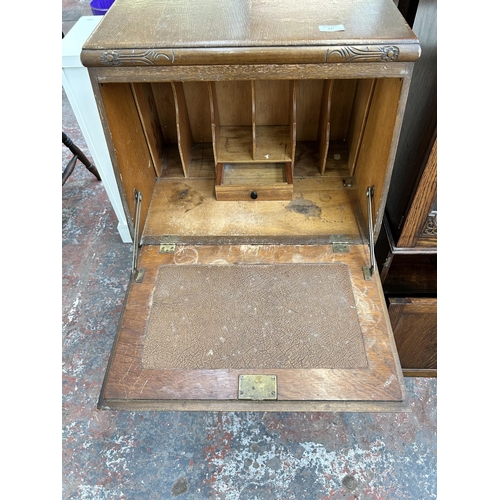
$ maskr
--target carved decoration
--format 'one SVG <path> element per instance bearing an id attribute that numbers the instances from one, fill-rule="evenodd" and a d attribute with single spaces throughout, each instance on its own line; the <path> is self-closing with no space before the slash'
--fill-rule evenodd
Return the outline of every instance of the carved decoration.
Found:
<path id="1" fill-rule="evenodd" d="M 325 60 L 325 62 L 373 62 L 378 60 L 386 62 L 397 61 L 401 50 L 396 46 L 367 46 L 363 48 L 359 47 L 352 47 L 347 46 L 333 49 L 327 49 Z"/>
<path id="2" fill-rule="evenodd" d="M 433 211 L 429 213 L 429 214 L 423 227 L 420 235 L 423 236 L 429 236 L 433 237 L 437 236 L 437 211 Z"/>
<path id="3" fill-rule="evenodd" d="M 378 45 L 361 47 L 357 46 L 350 46 L 332 47 L 327 49 L 324 58 L 324 62 L 329 63 L 372 62 L 387 62 L 398 61 L 401 52 L 399 47 L 390 45 L 382 46 Z M 149 66 L 174 64 L 174 53 L 173 49 L 153 49 L 135 50 L 127 49 L 125 50 L 105 50 L 100 53 L 100 61 L 103 66 Z"/>
<path id="4" fill-rule="evenodd" d="M 100 57 L 102 64 L 108 66 L 137 65 L 145 65 L 150 66 L 158 64 L 157 60 L 164 59 L 173 64 L 174 62 L 174 51 L 170 49 L 170 50 L 159 51 L 157 50 L 149 49 L 135 53 L 135 51 L 128 51 L 124 53 L 118 50 L 108 50 L 101 53 Z"/>

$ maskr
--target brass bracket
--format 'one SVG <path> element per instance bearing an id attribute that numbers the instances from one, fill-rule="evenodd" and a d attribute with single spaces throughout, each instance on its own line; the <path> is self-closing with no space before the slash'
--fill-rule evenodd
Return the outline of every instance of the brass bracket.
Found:
<path id="1" fill-rule="evenodd" d="M 277 400 L 277 396 L 278 392 L 277 387 L 277 375 L 239 375 L 238 398 L 240 400 L 262 401 L 267 400 Z"/>

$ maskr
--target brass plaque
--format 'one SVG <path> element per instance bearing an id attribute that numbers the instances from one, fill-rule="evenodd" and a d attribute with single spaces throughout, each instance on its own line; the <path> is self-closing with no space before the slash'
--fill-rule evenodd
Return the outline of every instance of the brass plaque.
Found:
<path id="1" fill-rule="evenodd" d="M 239 375 L 238 399 L 243 400 L 254 400 L 258 401 L 269 400 L 277 400 L 277 375 Z"/>

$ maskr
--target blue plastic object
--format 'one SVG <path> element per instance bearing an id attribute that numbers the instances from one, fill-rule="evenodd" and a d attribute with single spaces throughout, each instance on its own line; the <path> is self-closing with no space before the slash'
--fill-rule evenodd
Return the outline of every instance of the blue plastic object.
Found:
<path id="1" fill-rule="evenodd" d="M 114 0 L 91 0 L 90 5 L 93 15 L 104 15 L 106 14 L 108 10 L 114 2 Z"/>

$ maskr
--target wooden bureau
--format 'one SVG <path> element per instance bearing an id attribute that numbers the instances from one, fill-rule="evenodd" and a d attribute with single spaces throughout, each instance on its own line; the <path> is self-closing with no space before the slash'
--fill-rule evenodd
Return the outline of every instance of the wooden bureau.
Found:
<path id="1" fill-rule="evenodd" d="M 381 230 L 390 178 L 414 63 L 420 55 L 420 44 L 391 0 L 291 1 L 208 0 L 117 0 L 82 48 L 81 62 L 88 67 L 134 246 L 130 284 L 98 405 L 102 408 L 156 410 L 399 411 L 407 409 L 403 378 L 374 255 L 374 244 Z"/>

